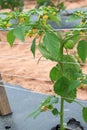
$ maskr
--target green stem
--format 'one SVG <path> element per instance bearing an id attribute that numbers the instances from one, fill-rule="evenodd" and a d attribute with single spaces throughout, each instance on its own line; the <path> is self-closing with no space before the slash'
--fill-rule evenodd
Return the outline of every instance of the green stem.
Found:
<path id="1" fill-rule="evenodd" d="M 64 130 L 63 122 L 64 114 L 64 100 L 61 96 L 61 100 L 60 113 L 60 130 Z"/>
<path id="2" fill-rule="evenodd" d="M 63 124 L 64 122 L 63 123 L 64 118 L 64 98 L 61 97 L 60 108 L 60 130 L 64 130 L 64 128 Z M 63 76 L 63 63 L 62 65 L 61 60 L 63 56 L 63 49 L 64 43 L 62 41 L 60 49 L 60 59 L 59 63 L 61 67 L 62 74 Z M 62 87 L 62 86 L 61 85 L 61 87 Z"/>

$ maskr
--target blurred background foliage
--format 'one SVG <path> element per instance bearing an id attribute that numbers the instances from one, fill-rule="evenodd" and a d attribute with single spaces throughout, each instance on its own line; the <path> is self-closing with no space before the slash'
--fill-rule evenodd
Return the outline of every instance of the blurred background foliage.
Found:
<path id="1" fill-rule="evenodd" d="M 13 11 L 19 9 L 17 10 L 22 11 L 24 6 L 24 3 L 27 1 L 29 4 L 29 1 L 31 2 L 32 1 L 32 2 L 35 1 L 36 3 L 36 8 L 40 8 L 39 7 L 44 5 L 45 6 L 54 6 L 59 8 L 63 8 L 61 9 L 65 8 L 63 3 L 65 2 L 63 1 L 72 1 L 70 0 L 4 0 L 0 0 L 0 9 L 8 9 L 6 8 L 13 10 Z"/>
<path id="2" fill-rule="evenodd" d="M 0 8 L 3 9 L 7 9 L 8 8 L 14 11 L 15 10 L 17 10 L 22 11 L 23 9 L 24 4 L 23 0 L 0 0 Z"/>

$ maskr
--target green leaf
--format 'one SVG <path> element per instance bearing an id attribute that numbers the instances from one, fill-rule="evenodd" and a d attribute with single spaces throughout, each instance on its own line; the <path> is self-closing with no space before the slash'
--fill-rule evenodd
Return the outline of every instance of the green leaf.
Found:
<path id="1" fill-rule="evenodd" d="M 81 81 L 75 80 L 71 81 L 70 82 L 68 92 L 70 92 L 74 90 L 78 87 L 79 87 L 81 83 L 79 82 Z"/>
<path id="2" fill-rule="evenodd" d="M 43 106 L 48 106 L 46 105 L 50 104 L 50 102 L 53 96 L 48 96 L 45 100 L 40 103 L 41 108 Z"/>
<path id="3" fill-rule="evenodd" d="M 87 84 L 87 79 L 84 79 L 82 82 L 83 84 Z"/>
<path id="4" fill-rule="evenodd" d="M 82 115 L 85 122 L 87 123 L 87 107 L 83 107 L 82 111 Z"/>
<path id="5" fill-rule="evenodd" d="M 33 112 L 28 115 L 27 118 L 33 117 L 35 119 L 41 112 L 41 108 L 39 108 L 37 109 Z"/>
<path id="6" fill-rule="evenodd" d="M 73 35 L 71 39 L 72 39 L 75 44 L 78 42 L 81 36 L 80 37 L 80 32 L 77 31 L 79 30 L 75 30 L 73 33 Z"/>
<path id="7" fill-rule="evenodd" d="M 57 80 L 57 81 L 54 85 L 54 92 L 59 95 L 64 97 L 64 95 L 65 97 L 67 93 L 68 95 L 67 87 L 68 89 L 69 83 L 70 83 L 68 79 L 64 77 L 61 77 L 61 78 Z"/>
<path id="8" fill-rule="evenodd" d="M 52 82 L 53 80 L 53 82 L 58 80 L 61 76 L 61 71 L 60 67 L 56 66 L 52 68 L 50 72 L 50 78 Z"/>
<path id="9" fill-rule="evenodd" d="M 32 42 L 31 49 L 32 52 L 34 57 L 35 57 L 35 53 L 36 45 L 36 38 L 34 38 Z"/>
<path id="10" fill-rule="evenodd" d="M 86 61 L 87 53 L 87 42 L 85 40 L 81 40 L 78 45 L 77 48 L 78 54 L 82 61 L 85 62 Z"/>
<path id="11" fill-rule="evenodd" d="M 69 86 L 70 82 L 66 77 L 62 77 L 58 80 L 57 81 L 54 85 L 54 92 L 62 97 L 68 102 L 70 103 L 73 102 L 74 98 L 75 100 L 76 94 L 76 90 L 74 90 L 70 92 L 69 91 Z"/>
<path id="12" fill-rule="evenodd" d="M 52 114 L 56 116 L 57 114 L 58 116 L 59 112 L 55 107 L 52 111 Z"/>
<path id="13" fill-rule="evenodd" d="M 42 43 L 41 42 L 38 46 L 39 51 L 40 51 L 44 58 L 45 57 L 47 59 L 51 59 L 49 60 L 55 61 L 56 60 L 50 53 Z"/>
<path id="14" fill-rule="evenodd" d="M 80 18 L 80 17 L 74 14 L 72 14 L 67 21 L 68 22 L 72 22 L 73 21 L 81 19 Z"/>
<path id="15" fill-rule="evenodd" d="M 58 31 L 57 30 L 56 34 L 60 42 L 61 43 L 63 39 L 62 37 L 62 33 Z"/>
<path id="16" fill-rule="evenodd" d="M 25 39 L 24 36 L 25 38 L 25 33 L 24 28 L 23 28 L 19 26 L 17 26 L 14 30 L 14 34 L 16 38 L 19 38 L 23 43 Z"/>
<path id="17" fill-rule="evenodd" d="M 36 13 L 40 15 L 43 15 L 43 10 L 36 10 Z"/>
<path id="18" fill-rule="evenodd" d="M 68 103 L 72 103 L 76 97 L 76 89 L 67 94 L 67 97 L 66 95 L 65 99 Z"/>
<path id="19" fill-rule="evenodd" d="M 75 60 L 72 56 L 68 55 L 63 55 L 62 59 L 63 65 L 62 64 L 64 76 L 69 79 L 71 80 L 75 80 L 79 77 L 77 76 L 80 72 L 81 74 L 81 69 L 79 63 L 75 61 Z"/>
<path id="20" fill-rule="evenodd" d="M 60 24 L 60 15 L 56 16 L 52 15 L 49 15 L 50 20 L 55 22 L 55 24 L 56 22 L 59 27 Z"/>
<path id="21" fill-rule="evenodd" d="M 40 106 L 46 106 L 58 103 L 58 97 L 54 96 L 48 96 L 45 100 L 41 102 Z"/>
<path id="22" fill-rule="evenodd" d="M 47 107 L 48 110 L 53 110 L 54 106 L 53 108 L 53 105 L 49 104 Z"/>
<path id="23" fill-rule="evenodd" d="M 45 32 L 45 37 L 44 35 L 43 43 L 46 49 L 51 55 L 53 58 L 57 60 L 58 58 L 59 51 L 60 47 L 60 41 L 57 35 L 55 34 L 57 33 L 51 32 Z"/>
<path id="24" fill-rule="evenodd" d="M 51 57 L 50 53 L 46 50 L 45 46 L 42 46 L 44 45 L 40 43 L 38 46 L 39 51 L 40 51 L 44 58 L 45 57 L 47 59 L 51 59 Z"/>
<path id="25" fill-rule="evenodd" d="M 11 47 L 12 47 L 15 39 L 14 32 L 14 30 L 10 30 L 7 35 L 7 40 Z"/>

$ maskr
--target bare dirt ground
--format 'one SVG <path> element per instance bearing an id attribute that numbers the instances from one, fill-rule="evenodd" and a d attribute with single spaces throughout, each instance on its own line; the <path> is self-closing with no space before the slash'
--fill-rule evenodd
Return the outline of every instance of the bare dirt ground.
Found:
<path id="1" fill-rule="evenodd" d="M 50 81 L 49 77 L 49 73 L 50 69 L 56 64 L 50 61 L 43 58 L 41 58 L 41 60 L 38 64 L 38 61 L 41 56 L 39 52 L 37 50 L 36 54 L 36 58 L 34 59 L 32 54 L 30 50 L 31 43 L 32 39 L 26 39 L 25 43 L 22 43 L 18 40 L 17 40 L 12 48 L 10 48 L 10 47 L 6 41 L 6 32 L 4 32 L 0 31 L 0 36 L 1 40 L 0 45 L 0 71 L 2 75 L 3 81 L 9 83 L 17 85 L 21 85 L 23 87 L 34 91 L 37 92 L 48 94 L 53 94 L 53 89 L 52 85 L 53 85 Z M 80 7 L 86 5 L 87 5 L 87 0 L 79 0 L 72 2 L 73 3 L 67 2 L 65 3 L 67 7 L 72 8 Z M 86 90 L 82 89 L 79 89 L 77 94 L 77 98 L 83 99 L 87 100 L 87 88 Z M 35 7 L 35 2 L 33 1 L 25 1 L 25 5 L 24 11 Z M 85 65 L 82 70 L 86 73 L 87 72 L 87 68 Z"/>

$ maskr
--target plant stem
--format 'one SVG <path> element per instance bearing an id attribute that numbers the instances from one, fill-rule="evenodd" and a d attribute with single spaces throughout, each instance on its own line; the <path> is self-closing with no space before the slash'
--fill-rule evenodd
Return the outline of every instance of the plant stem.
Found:
<path id="1" fill-rule="evenodd" d="M 60 130 L 64 130 L 63 123 L 64 111 L 64 100 L 61 96 L 61 100 L 60 113 Z"/>
<path id="2" fill-rule="evenodd" d="M 64 118 L 64 99 L 65 98 L 61 97 L 60 106 L 60 130 L 64 130 L 63 122 Z M 63 56 L 63 49 L 64 43 L 62 42 L 60 49 L 60 55 L 61 53 L 60 58 L 60 62 Z M 59 61 L 60 67 L 61 65 L 62 74 L 63 76 L 63 63 L 62 65 Z M 62 86 L 61 85 L 61 87 L 62 87 Z"/>

